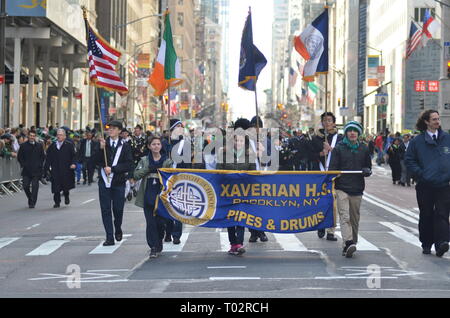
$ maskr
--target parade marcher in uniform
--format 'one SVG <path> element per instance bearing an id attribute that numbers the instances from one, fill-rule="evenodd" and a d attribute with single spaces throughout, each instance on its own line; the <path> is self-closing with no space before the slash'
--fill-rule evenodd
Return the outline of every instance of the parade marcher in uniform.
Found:
<path id="1" fill-rule="evenodd" d="M 416 189 L 417 199 L 420 212 L 419 219 L 419 238 L 422 244 L 423 254 L 431 254 L 431 249 L 434 243 L 436 256 L 441 257 L 449 250 L 449 240 L 450 186 L 450 135 L 446 133 L 441 129 L 439 112 L 433 110 L 427 110 L 420 115 L 417 124 L 417 129 L 422 132 L 410 142 L 405 159 L 405 164 L 412 174 L 415 175 L 417 182 Z"/>
<path id="2" fill-rule="evenodd" d="M 172 136 L 170 136 L 170 144 L 165 146 L 167 147 L 166 151 L 169 157 L 170 164 L 170 168 L 187 169 L 192 169 L 192 164 L 188 162 L 175 163 L 173 159 L 174 158 L 170 158 L 172 152 L 176 153 L 180 156 L 183 156 L 183 150 L 186 141 L 182 135 L 177 139 L 172 139 Z M 165 242 L 171 242 L 173 238 L 173 244 L 177 245 L 181 243 L 180 239 L 182 235 L 183 225 L 180 221 L 174 220 L 170 220 L 166 219 L 166 227 Z M 170 132 L 172 133 L 177 130 L 181 133 L 183 126 L 182 122 L 178 119 L 170 119 Z"/>
<path id="3" fill-rule="evenodd" d="M 161 139 L 158 137 L 151 137 L 148 141 L 147 145 L 150 151 L 148 156 L 142 158 L 135 169 L 134 176 L 135 180 L 141 180 L 143 181 L 137 195 L 135 204 L 144 209 L 144 213 L 146 220 L 146 234 L 147 242 L 151 250 L 150 253 L 150 258 L 155 258 L 162 252 L 165 226 L 165 220 L 156 213 L 158 195 L 160 194 L 162 186 L 159 179 L 158 169 L 162 167 L 168 157 L 162 149 Z"/>
<path id="4" fill-rule="evenodd" d="M 80 159 L 83 165 L 83 184 L 88 183 L 89 187 L 93 182 L 94 175 L 95 169 L 95 164 L 94 159 L 99 151 L 99 143 L 93 139 L 94 135 L 94 131 L 87 130 L 86 133 L 86 138 L 81 141 L 80 152 Z"/>
<path id="5" fill-rule="evenodd" d="M 339 216 L 343 243 L 343 251 L 342 255 L 351 258 L 356 250 L 356 245 L 358 241 L 358 237 L 360 214 L 360 209 L 362 198 L 365 188 L 365 177 L 369 177 L 372 173 L 372 165 L 368 147 L 363 143 L 358 141 L 363 132 L 363 129 L 360 123 L 353 121 L 347 123 L 344 129 L 344 139 L 333 149 L 329 171 L 362 171 L 362 174 L 343 174 L 337 178 L 335 183 L 337 207 Z"/>
<path id="6" fill-rule="evenodd" d="M 54 195 L 54 208 L 59 208 L 61 201 L 61 193 L 62 191 L 65 198 L 65 204 L 70 205 L 70 190 L 75 188 L 75 180 L 76 156 L 74 144 L 66 139 L 66 131 L 63 129 L 57 129 L 57 141 L 55 142 L 48 148 L 46 161 L 44 169 L 44 173 L 48 171 L 51 167 L 51 176 L 52 192 Z"/>
<path id="7" fill-rule="evenodd" d="M 282 137 L 280 136 L 279 140 L 275 140 L 275 150 L 278 152 L 279 156 L 279 166 L 278 170 L 281 171 L 293 171 L 294 169 L 294 155 L 290 149 L 287 145 L 283 144 Z"/>
<path id="8" fill-rule="evenodd" d="M 125 201 L 125 185 L 129 173 L 132 173 L 133 168 L 133 159 L 131 149 L 128 143 L 124 142 L 119 136 L 122 129 L 122 123 L 118 121 L 114 121 L 109 124 L 108 132 L 109 136 L 106 141 L 102 138 L 99 139 L 100 143 L 100 150 L 96 155 L 95 162 L 99 169 L 99 194 L 102 219 L 106 233 L 106 240 L 103 245 L 110 246 L 115 244 L 114 237 L 119 243 L 123 236 L 122 227 L 123 213 Z M 106 157 L 107 163 L 105 163 L 104 152 L 106 148 Z M 114 228 L 113 225 L 113 215 L 114 217 Z"/>
<path id="9" fill-rule="evenodd" d="M 43 174 L 43 169 L 45 158 L 45 153 L 42 144 L 36 141 L 36 131 L 30 131 L 28 135 L 28 141 L 20 146 L 18 154 L 18 160 L 22 168 L 23 186 L 25 194 L 27 195 L 29 208 L 31 209 L 35 207 L 38 198 L 39 182 L 40 179 Z"/>
<path id="10" fill-rule="evenodd" d="M 326 171 L 330 170 L 329 168 L 332 157 L 332 152 L 338 143 L 342 141 L 343 136 L 339 134 L 336 128 L 336 118 L 334 114 L 330 112 L 327 112 L 321 115 L 321 121 L 323 128 L 319 130 L 317 134 L 313 138 L 311 144 L 312 149 L 315 160 L 314 170 Z M 331 228 L 324 230 L 319 230 L 318 233 L 319 238 L 323 238 L 325 235 L 325 231 L 327 234 L 326 239 L 330 241 L 338 241 L 334 234 L 335 234 L 335 228 Z"/>
<path id="11" fill-rule="evenodd" d="M 394 185 L 401 181 L 401 161 L 404 154 L 403 149 L 400 147 L 401 143 L 401 139 L 399 138 L 395 138 L 388 150 L 388 162 L 391 168 L 392 173 L 392 177 L 393 183 Z"/>
<path id="12" fill-rule="evenodd" d="M 266 235 L 264 231 L 260 231 L 252 229 L 249 229 L 251 235 L 249 239 L 249 243 L 253 243 L 257 242 L 258 237 L 259 238 L 261 242 L 266 242 L 268 241 L 268 237 Z M 250 122 L 250 128 L 254 128 L 255 129 L 258 127 L 257 122 L 259 119 L 259 128 L 263 128 L 263 123 L 261 119 L 261 118 L 255 116 Z M 258 148 L 259 147 L 263 147 L 262 143 L 261 145 L 261 140 L 259 140 L 259 144 L 258 147 L 257 147 L 254 141 L 253 140 L 249 140 L 250 149 L 255 153 L 258 153 Z M 257 157 L 255 162 L 256 168 L 255 170 L 263 170 L 262 164 L 261 163 L 258 157 Z M 271 142 L 270 140 L 271 139 L 267 140 L 267 146 L 270 147 Z M 271 149 L 269 148 L 267 151 L 268 156 L 270 156 L 270 153 Z M 245 127 L 240 127 L 245 130 L 246 130 Z"/>
<path id="13" fill-rule="evenodd" d="M 249 144 L 249 140 L 247 136 L 236 135 L 234 142 L 234 148 L 230 150 L 225 147 L 218 154 L 223 156 L 222 163 L 217 164 L 217 170 L 242 171 L 249 171 L 256 170 L 256 165 L 254 162 L 250 162 L 252 148 Z M 231 249 L 227 252 L 232 255 L 242 255 L 245 251 L 243 243 L 244 241 L 245 227 L 239 226 L 235 226 L 227 228 Z M 250 124 L 247 119 L 238 119 L 235 123 L 235 130 L 241 127 L 244 131 L 249 128 Z M 226 162 L 227 154 L 228 151 L 232 151 L 234 160 L 233 163 Z"/>

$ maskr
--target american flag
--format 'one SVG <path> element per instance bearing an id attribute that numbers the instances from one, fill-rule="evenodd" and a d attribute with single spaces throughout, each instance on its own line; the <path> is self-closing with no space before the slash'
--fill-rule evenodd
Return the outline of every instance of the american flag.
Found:
<path id="1" fill-rule="evenodd" d="M 423 31 L 417 27 L 415 23 L 412 21 L 411 23 L 410 36 L 407 47 L 406 58 L 409 58 L 412 54 L 419 46 L 421 44 L 421 40 L 423 35 Z"/>
<path id="2" fill-rule="evenodd" d="M 94 32 L 86 21 L 88 36 L 88 52 L 90 72 L 90 80 L 95 86 L 100 87 L 117 92 L 122 95 L 127 94 L 128 93 L 128 89 L 121 79 L 116 70 L 117 65 L 121 57 L 121 53 L 111 47 L 107 42 L 102 39 Z"/>
<path id="3" fill-rule="evenodd" d="M 136 75 L 138 70 L 137 71 L 137 66 L 134 59 L 131 59 L 129 63 L 129 71 L 131 75 Z"/>

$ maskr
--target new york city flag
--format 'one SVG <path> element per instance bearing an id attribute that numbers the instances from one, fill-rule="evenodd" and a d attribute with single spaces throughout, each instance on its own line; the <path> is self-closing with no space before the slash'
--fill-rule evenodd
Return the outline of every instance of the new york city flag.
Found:
<path id="1" fill-rule="evenodd" d="M 252 19 L 250 11 L 245 24 L 241 44 L 240 69 L 239 76 L 239 87 L 248 90 L 252 91 L 256 91 L 256 84 L 259 76 L 261 72 L 267 64 L 267 60 L 265 57 L 254 44 L 253 42 Z"/>

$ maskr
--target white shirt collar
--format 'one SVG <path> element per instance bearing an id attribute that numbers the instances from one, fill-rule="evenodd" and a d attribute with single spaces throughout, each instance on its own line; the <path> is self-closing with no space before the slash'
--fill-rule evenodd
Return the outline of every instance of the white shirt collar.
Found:
<path id="1" fill-rule="evenodd" d="M 428 130 L 427 131 L 428 135 L 433 139 L 434 134 L 435 135 L 437 139 L 439 137 L 439 133 L 438 129 L 435 133 L 433 133 Z"/>

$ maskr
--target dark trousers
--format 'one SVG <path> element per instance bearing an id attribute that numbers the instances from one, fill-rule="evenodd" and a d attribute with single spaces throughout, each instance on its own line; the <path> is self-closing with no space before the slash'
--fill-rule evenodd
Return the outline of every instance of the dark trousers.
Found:
<path id="1" fill-rule="evenodd" d="M 61 192 L 56 192 L 58 193 L 54 193 L 54 201 L 56 204 L 60 204 L 61 202 Z M 63 191 L 63 194 L 65 198 L 69 198 L 70 192 L 68 191 Z"/>
<path id="2" fill-rule="evenodd" d="M 29 206 L 30 205 L 35 205 L 37 201 L 38 196 L 39 184 L 40 177 L 38 176 L 34 176 L 32 177 L 24 175 L 26 176 L 23 176 L 23 185 L 24 191 L 28 199 Z"/>
<path id="3" fill-rule="evenodd" d="M 402 170 L 400 161 L 393 161 L 395 162 L 390 162 L 389 164 L 391 168 L 392 172 L 392 180 L 396 182 L 401 180 L 401 176 Z"/>
<path id="4" fill-rule="evenodd" d="M 450 208 L 450 186 L 442 188 L 433 188 L 421 185 L 416 185 L 416 191 L 417 199 L 420 212 L 419 219 L 419 238 L 423 247 L 431 248 L 434 243 L 437 248 L 442 242 L 448 242 L 450 238 L 449 220 Z"/>
<path id="5" fill-rule="evenodd" d="M 125 202 L 125 185 L 112 187 L 108 189 L 105 185 L 101 180 L 99 183 L 99 195 L 102 219 L 106 234 L 106 238 L 109 242 L 114 240 L 114 232 L 122 232 L 121 225 L 122 227 L 123 213 Z M 114 221 L 112 220 L 114 215 Z"/>
<path id="6" fill-rule="evenodd" d="M 91 159 L 84 159 L 83 162 L 83 169 L 82 167 L 83 175 L 83 179 L 89 183 L 93 183 L 94 172 L 95 170 L 95 166 Z"/>
<path id="7" fill-rule="evenodd" d="M 233 226 L 235 227 L 231 227 L 227 228 L 229 240 L 231 245 L 235 245 L 238 244 L 242 245 L 244 240 L 244 236 L 245 228 L 240 226 Z"/>
<path id="8" fill-rule="evenodd" d="M 252 229 L 249 229 L 249 231 L 251 234 L 251 236 L 259 237 L 260 235 L 265 234 L 264 231 L 260 231 Z"/>
<path id="9" fill-rule="evenodd" d="M 144 205 L 144 213 L 146 220 L 146 237 L 149 248 L 162 248 L 165 230 L 165 220 L 161 217 L 159 215 L 155 215 L 153 206 Z"/>
<path id="10" fill-rule="evenodd" d="M 182 235 L 182 223 L 178 221 L 170 220 L 167 219 L 165 220 L 166 224 L 166 237 L 168 237 L 173 236 L 171 237 L 176 238 L 180 239 Z"/>

